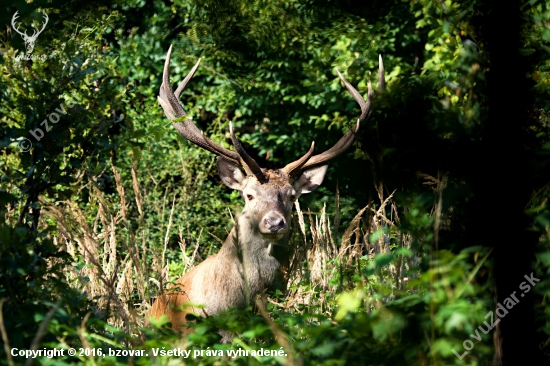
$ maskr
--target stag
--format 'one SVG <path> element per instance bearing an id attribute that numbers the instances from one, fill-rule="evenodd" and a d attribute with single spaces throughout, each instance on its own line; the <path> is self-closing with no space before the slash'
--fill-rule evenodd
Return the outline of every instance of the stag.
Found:
<path id="1" fill-rule="evenodd" d="M 150 316 L 157 319 L 166 314 L 174 329 L 184 330 L 188 312 L 201 317 L 211 316 L 232 307 L 245 308 L 256 295 L 276 282 L 280 275 L 281 265 L 288 260 L 288 249 L 289 229 L 293 203 L 303 194 L 310 193 L 320 186 L 327 170 L 327 162 L 341 154 L 351 146 L 362 122 L 371 115 L 370 107 L 374 94 L 369 81 L 367 100 L 337 71 L 339 77 L 361 108 L 361 113 L 354 127 L 343 136 L 333 147 L 318 155 L 313 155 L 314 143 L 302 157 L 280 169 L 274 170 L 261 168 L 254 159 L 249 156 L 235 135 L 231 122 L 229 126 L 230 135 L 235 151 L 227 149 L 215 143 L 203 134 L 188 117 L 179 100 L 181 93 L 199 66 L 200 59 L 173 93 L 171 86 L 169 72 L 172 47 L 169 48 L 166 58 L 158 100 L 168 119 L 174 120 L 173 125 L 178 132 L 193 143 L 217 156 L 216 160 L 220 178 L 226 186 L 239 191 L 245 202 L 245 206 L 219 252 L 209 257 L 176 281 L 176 285 L 155 300 Z M 385 85 L 383 62 L 380 55 L 379 62 L 378 89 L 384 89 Z"/>
<path id="2" fill-rule="evenodd" d="M 27 36 L 26 29 L 24 33 L 19 30 L 16 25 L 15 22 L 18 17 L 18 10 L 17 12 L 13 15 L 11 23 L 14 30 L 21 35 L 25 43 L 27 51 L 26 51 L 28 55 L 33 51 L 37 37 L 40 35 L 45 28 L 47 24 L 49 19 L 46 13 L 42 13 L 44 14 L 45 21 L 40 31 L 35 30 L 31 36 Z"/>

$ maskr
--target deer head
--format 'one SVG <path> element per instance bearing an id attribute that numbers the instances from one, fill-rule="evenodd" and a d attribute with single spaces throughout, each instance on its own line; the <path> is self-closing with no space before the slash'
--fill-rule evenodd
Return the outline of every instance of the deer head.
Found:
<path id="1" fill-rule="evenodd" d="M 45 21 L 42 27 L 39 31 L 35 30 L 31 36 L 28 36 L 26 32 L 21 32 L 16 26 L 15 22 L 18 17 L 18 10 L 12 17 L 11 23 L 14 30 L 21 35 L 25 43 L 26 47 L 26 53 L 29 54 L 33 51 L 35 44 L 37 38 L 45 28 L 47 24 L 49 19 L 46 13 L 44 13 L 44 17 Z"/>

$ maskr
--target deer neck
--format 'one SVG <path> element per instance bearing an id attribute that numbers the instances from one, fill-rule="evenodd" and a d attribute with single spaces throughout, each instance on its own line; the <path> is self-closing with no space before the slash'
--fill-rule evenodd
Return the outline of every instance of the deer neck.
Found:
<path id="1" fill-rule="evenodd" d="M 280 239 L 267 237 L 258 232 L 248 221 L 240 217 L 228 237 L 223 247 L 218 254 L 221 260 L 232 258 L 238 263 L 239 271 L 246 299 L 246 303 L 250 304 L 250 300 L 257 294 L 267 288 L 276 287 L 280 287 L 281 276 L 280 271 L 281 265 L 287 260 L 288 252 L 288 232 Z"/>

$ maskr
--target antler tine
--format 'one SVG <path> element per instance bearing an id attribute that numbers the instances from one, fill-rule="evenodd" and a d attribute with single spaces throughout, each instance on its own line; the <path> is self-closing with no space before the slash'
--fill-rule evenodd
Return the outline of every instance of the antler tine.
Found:
<path id="1" fill-rule="evenodd" d="M 374 94 L 370 80 L 368 86 L 367 100 L 365 101 L 361 95 L 343 76 L 338 70 L 336 70 L 340 78 L 348 90 L 353 96 L 361 108 L 361 114 L 357 121 L 356 125 L 341 138 L 333 147 L 322 153 L 311 157 L 301 167 L 293 172 L 295 174 L 308 168 L 322 164 L 334 158 L 342 153 L 346 150 L 354 143 L 355 135 L 358 131 L 362 122 L 369 118 L 372 112 L 371 108 L 371 104 L 374 97 Z M 384 68 L 382 62 L 382 58 L 379 54 L 379 64 L 378 87 L 379 90 L 385 90 L 385 85 Z"/>
<path id="2" fill-rule="evenodd" d="M 234 146 L 237 152 L 241 158 L 244 163 L 243 166 L 247 172 L 247 175 L 251 173 L 255 175 L 257 179 L 261 182 L 265 182 L 265 177 L 260 167 L 254 159 L 249 156 L 242 146 L 240 142 L 236 137 L 232 126 L 232 122 L 230 120 L 229 126 L 231 139 Z"/>
<path id="3" fill-rule="evenodd" d="M 172 50 L 172 44 L 168 51 L 167 56 L 165 62 L 163 73 L 163 82 L 161 86 L 160 93 L 159 97 L 164 99 L 168 103 L 171 108 L 171 115 L 177 117 L 182 117 L 187 115 L 172 91 L 170 85 L 170 78 L 169 74 L 170 62 Z M 173 119 L 173 117 L 167 116 L 169 119 Z M 164 107 L 162 103 L 160 104 Z"/>
<path id="4" fill-rule="evenodd" d="M 386 85 L 384 74 L 384 67 L 383 63 L 382 56 L 383 55 L 379 54 L 379 69 L 378 80 L 377 89 L 380 91 L 385 91 Z"/>
<path id="5" fill-rule="evenodd" d="M 306 154 L 299 159 L 286 165 L 285 167 L 280 170 L 284 172 L 289 176 L 292 177 L 296 176 L 299 172 L 301 167 L 310 159 L 314 150 L 314 148 L 315 142 L 313 141 L 310 148 Z"/>
<path id="6" fill-rule="evenodd" d="M 352 95 L 359 105 L 362 112 L 359 118 L 360 122 L 361 121 L 365 120 L 368 116 L 370 110 L 371 96 L 372 87 L 369 80 L 368 85 L 369 92 L 368 90 L 367 98 L 366 102 L 361 95 L 344 77 L 340 72 L 336 69 L 337 74 L 344 84 L 345 86 Z"/>
<path id="7" fill-rule="evenodd" d="M 42 32 L 45 28 L 49 20 L 49 17 L 48 16 L 44 11 L 43 15 L 44 13 L 45 22 L 43 26 L 41 31 L 39 32 Z"/>
<path id="8" fill-rule="evenodd" d="M 178 100 L 181 93 L 197 69 L 200 63 L 200 59 L 195 65 L 186 77 L 180 84 L 175 94 L 171 88 L 169 72 L 170 62 L 172 50 L 172 46 L 169 47 L 163 71 L 163 82 L 160 88 L 159 93 L 158 100 L 164 111 L 168 119 L 172 120 L 183 117 L 187 117 L 187 114 L 181 105 Z M 202 148 L 226 159 L 238 165 L 242 164 L 239 154 L 224 148 L 216 144 L 204 135 L 188 117 L 185 121 L 173 123 L 177 131 L 184 137 L 193 143 Z"/>
<path id="9" fill-rule="evenodd" d="M 184 79 L 179 85 L 175 92 L 175 96 L 178 101 L 179 99 L 181 94 L 189 81 L 194 75 L 200 64 L 201 60 L 200 58 L 188 74 Z"/>

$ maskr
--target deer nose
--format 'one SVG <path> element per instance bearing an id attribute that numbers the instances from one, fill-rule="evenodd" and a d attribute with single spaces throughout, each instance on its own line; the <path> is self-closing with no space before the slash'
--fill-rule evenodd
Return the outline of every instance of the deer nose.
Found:
<path id="1" fill-rule="evenodd" d="M 272 232 L 277 232 L 285 228 L 285 222 L 284 218 L 265 218 L 264 220 L 264 224 L 266 229 Z"/>

